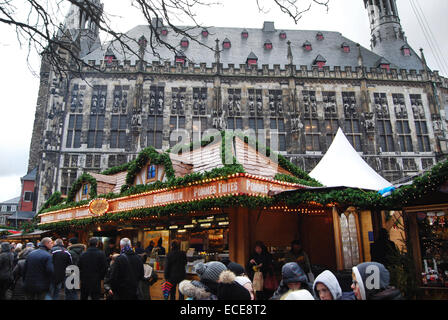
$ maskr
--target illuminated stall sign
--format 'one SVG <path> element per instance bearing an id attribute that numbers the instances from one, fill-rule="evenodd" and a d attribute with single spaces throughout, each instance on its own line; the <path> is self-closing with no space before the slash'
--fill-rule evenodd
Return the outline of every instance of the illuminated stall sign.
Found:
<path id="1" fill-rule="evenodd" d="M 101 199 L 101 206 L 95 203 L 95 207 L 107 208 L 107 210 L 103 210 L 92 213 L 88 206 L 74 209 L 68 209 L 57 212 L 41 214 L 41 224 L 68 220 L 85 218 L 102 215 L 107 213 L 111 214 L 126 211 L 144 208 L 163 206 L 175 203 L 187 202 L 200 200 L 212 197 L 222 197 L 232 195 L 267 196 L 270 191 L 284 191 L 297 189 L 299 186 L 297 185 L 252 177 L 242 176 L 218 181 L 209 182 L 173 190 L 163 189 L 117 199 L 108 200 Z M 107 201 L 108 207 L 103 203 Z"/>

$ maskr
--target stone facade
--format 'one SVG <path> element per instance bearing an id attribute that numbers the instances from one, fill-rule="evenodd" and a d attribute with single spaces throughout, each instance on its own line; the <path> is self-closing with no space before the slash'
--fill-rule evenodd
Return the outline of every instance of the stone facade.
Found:
<path id="1" fill-rule="evenodd" d="M 280 151 L 298 165 L 308 171 L 312 170 L 325 153 L 340 126 L 347 137 L 372 167 L 390 181 L 395 181 L 425 170 L 435 163 L 447 152 L 446 141 L 448 94 L 448 81 L 436 72 L 425 70 L 365 67 L 359 47 L 359 67 L 294 65 L 290 48 L 285 53 L 291 63 L 285 65 L 211 64 L 187 64 L 173 62 L 143 61 L 142 56 L 136 62 L 112 60 L 90 61 L 91 67 L 83 67 L 83 78 L 73 75 L 60 78 L 43 62 L 41 76 L 41 83 L 30 155 L 30 168 L 38 167 L 38 203 L 39 207 L 55 190 L 67 194 L 71 185 L 83 171 L 98 172 L 134 159 L 141 150 L 149 145 L 165 150 L 175 145 L 169 140 L 173 129 L 184 129 L 191 134 L 200 122 L 202 132 L 207 128 L 228 129 L 266 129 L 266 144 L 270 145 L 271 130 L 277 130 Z"/>

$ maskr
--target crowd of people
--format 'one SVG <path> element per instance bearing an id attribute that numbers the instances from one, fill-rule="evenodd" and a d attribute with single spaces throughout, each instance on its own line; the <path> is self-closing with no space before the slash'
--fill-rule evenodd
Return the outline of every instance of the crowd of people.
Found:
<path id="1" fill-rule="evenodd" d="M 63 292 L 66 300 L 151 300 L 150 287 L 159 280 L 157 274 L 149 263 L 149 256 L 155 251 L 166 253 L 160 242 L 155 246 L 153 242 L 144 250 L 139 242 L 134 249 L 129 238 L 120 239 L 120 247 L 117 251 L 112 243 L 103 250 L 102 243 L 94 237 L 88 241 L 87 247 L 74 238 L 70 239 L 66 248 L 62 239 L 43 238 L 36 246 L 32 243 L 24 244 L 1 243 L 0 264 L 0 299 L 25 300 L 60 300 Z M 350 300 L 393 300 L 402 299 L 400 291 L 390 285 L 390 273 L 382 263 L 369 262 L 353 267 L 351 291 L 343 293 L 338 278 L 331 271 L 325 270 L 314 279 L 309 258 L 302 248 L 300 242 L 292 242 L 292 247 L 281 270 L 281 281 L 277 283 L 272 261 L 272 257 L 263 243 L 257 242 L 246 266 L 227 260 L 196 264 L 194 270 L 199 280 L 187 280 L 186 268 L 187 262 L 186 253 L 180 250 L 179 242 L 173 241 L 165 261 L 164 270 L 165 281 L 160 285 L 166 299 L 176 300 L 177 293 L 180 300 Z M 76 266 L 79 271 L 80 287 L 76 286 L 71 266 Z M 376 285 L 372 287 L 371 273 L 372 267 L 379 271 Z"/>

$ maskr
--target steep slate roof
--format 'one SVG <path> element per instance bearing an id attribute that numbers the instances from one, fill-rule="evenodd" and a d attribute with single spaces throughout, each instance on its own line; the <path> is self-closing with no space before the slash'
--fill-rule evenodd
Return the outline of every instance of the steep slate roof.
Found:
<path id="1" fill-rule="evenodd" d="M 18 204 L 20 201 L 20 196 L 6 201 L 0 202 L 0 205 L 13 204 Z"/>
<path id="2" fill-rule="evenodd" d="M 34 169 L 29 173 L 20 179 L 22 179 L 22 181 L 34 181 L 36 180 L 37 172 L 37 168 Z"/>
<path id="3" fill-rule="evenodd" d="M 220 58 L 224 68 L 233 63 L 236 67 L 246 63 L 248 55 L 252 52 L 258 57 L 258 66 L 267 65 L 272 69 L 274 64 L 278 64 L 282 67 L 288 64 L 287 53 L 288 48 L 287 41 L 291 41 L 292 52 L 295 66 L 305 65 L 311 67 L 317 54 L 328 58 L 326 65 L 330 67 L 339 66 L 343 68 L 347 66 L 354 68 L 358 66 L 358 53 L 356 43 L 346 38 L 340 32 L 322 31 L 325 40 L 316 40 L 317 30 L 281 30 L 287 33 L 287 40 L 279 38 L 280 30 L 265 32 L 261 29 L 253 28 L 247 29 L 242 28 L 210 27 L 208 37 L 201 37 L 201 28 L 190 29 L 189 33 L 196 36 L 197 40 L 211 48 L 216 46 L 215 39 L 220 39 L 220 49 L 222 49 L 222 41 L 227 37 L 231 42 L 233 47 L 221 51 Z M 215 52 L 200 45 L 190 39 L 188 48 L 183 48 L 185 55 L 196 64 L 206 63 L 209 68 L 215 62 Z M 411 57 L 406 57 L 401 54 L 400 48 L 396 51 L 397 59 L 392 59 L 388 55 L 387 59 L 392 62 L 390 68 L 399 68 L 421 70 L 422 65 L 418 56 L 412 51 Z M 364 66 L 368 68 L 377 68 L 376 62 L 380 60 L 380 56 L 361 46 L 361 53 L 363 57 Z M 139 39 L 143 34 L 147 39 L 151 38 L 149 27 L 145 25 L 139 25 L 127 32 L 128 36 L 133 39 Z M 87 62 L 94 59 L 98 65 L 104 59 L 105 51 L 109 46 L 109 42 L 83 58 Z M 137 57 L 128 53 L 124 56 L 118 44 L 112 44 L 117 58 L 122 64 L 124 60 L 130 60 L 132 65 L 136 64 Z M 170 29 L 167 36 L 160 36 L 167 42 L 180 49 L 180 40 L 184 37 L 176 34 Z M 158 51 L 162 58 L 174 63 L 174 53 L 165 47 L 160 46 Z M 160 61 L 155 56 L 147 52 L 144 58 L 150 64 L 154 61 Z M 266 40 L 270 40 L 273 45 L 273 50 L 264 50 L 264 44 Z M 345 41 L 352 49 L 349 53 L 344 52 L 340 47 Z M 312 51 L 303 50 L 303 45 L 306 40 L 312 44 Z M 135 42 L 129 41 L 129 45 L 137 53 L 139 45 Z M 245 29 L 250 34 L 247 39 L 242 39 L 241 34 Z M 272 30 L 270 23 L 264 25 L 268 30 Z M 149 44 L 146 50 L 150 50 Z"/>

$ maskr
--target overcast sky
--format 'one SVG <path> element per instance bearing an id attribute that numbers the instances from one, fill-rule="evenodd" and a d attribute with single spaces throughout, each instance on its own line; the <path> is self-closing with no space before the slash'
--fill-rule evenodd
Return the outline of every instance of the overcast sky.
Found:
<path id="1" fill-rule="evenodd" d="M 1 99 L 0 134 L 0 201 L 4 201 L 20 195 L 20 177 L 27 173 L 29 151 L 39 84 L 39 79 L 29 69 L 39 72 L 40 60 L 37 54 L 31 53 L 29 66 L 27 62 L 28 50 L 19 46 L 13 29 L 0 23 L 0 95 Z M 359 43 L 365 47 L 370 48 L 370 32 L 367 12 L 363 5 L 363 0 L 330 0 L 329 11 L 316 5 L 296 24 L 277 9 L 270 9 L 272 0 L 261 0 L 266 13 L 259 13 L 254 0 L 221 0 L 221 5 L 202 9 L 196 11 L 198 20 L 207 26 L 261 28 L 264 21 L 275 21 L 276 29 L 303 29 L 341 32 L 344 36 Z M 402 24 L 410 45 L 417 53 L 421 47 L 425 49 L 425 53 L 430 69 L 442 70 L 436 61 L 408 0 L 396 0 Z M 413 0 L 419 3 L 436 38 L 446 61 L 448 61 L 448 43 L 445 39 L 448 31 L 448 20 L 446 16 L 448 9 L 448 0 Z M 136 9 L 130 6 L 131 0 L 103 0 L 105 11 L 109 13 L 113 24 L 118 30 L 124 32 L 140 24 L 145 24 L 145 20 Z M 179 25 L 191 25 L 188 20 L 179 21 Z M 301 2 L 309 0 L 297 0 Z"/>

